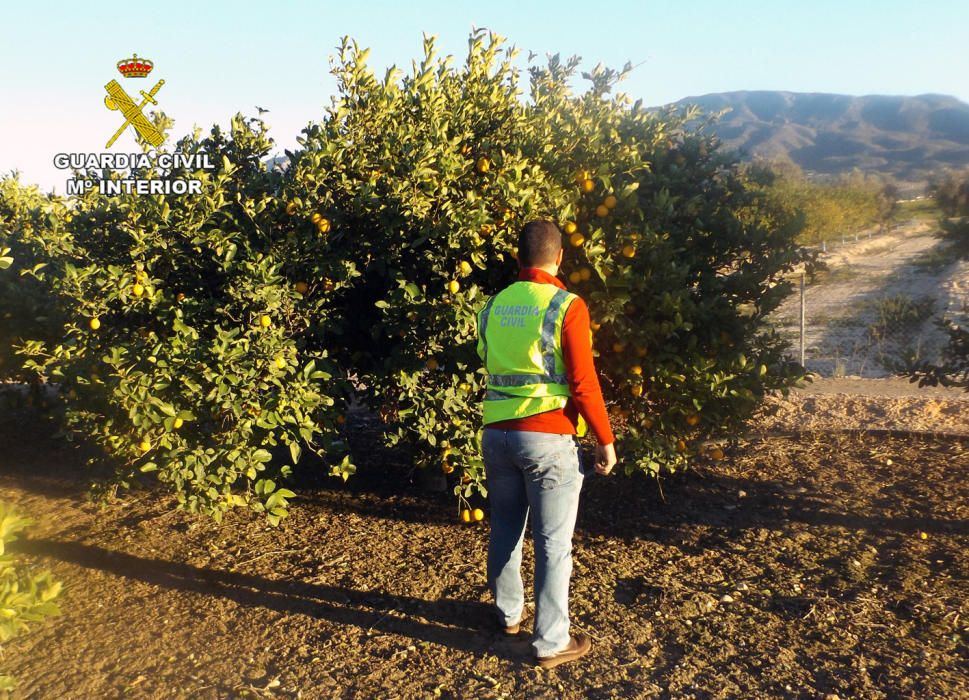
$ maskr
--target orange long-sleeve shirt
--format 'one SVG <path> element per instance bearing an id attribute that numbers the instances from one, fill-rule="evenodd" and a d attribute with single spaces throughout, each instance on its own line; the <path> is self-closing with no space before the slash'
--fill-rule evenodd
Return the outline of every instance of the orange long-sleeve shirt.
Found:
<path id="1" fill-rule="evenodd" d="M 563 357 L 571 396 L 564 407 L 522 418 L 490 423 L 488 427 L 512 430 L 521 430 L 561 434 L 576 434 L 579 413 L 583 416 L 600 444 L 607 445 L 614 441 L 594 363 L 590 338 L 590 317 L 587 305 L 581 298 L 577 298 L 570 304 L 563 322 L 562 337 Z M 562 289 L 567 288 L 559 279 L 539 268 L 522 268 L 519 273 L 518 280 L 553 284 Z"/>

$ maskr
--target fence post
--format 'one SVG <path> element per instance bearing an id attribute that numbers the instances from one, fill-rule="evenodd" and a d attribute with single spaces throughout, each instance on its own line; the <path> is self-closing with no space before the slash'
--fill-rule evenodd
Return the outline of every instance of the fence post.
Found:
<path id="1" fill-rule="evenodd" d="M 826 252 L 826 241 L 824 240 L 822 240 L 822 252 Z"/>
<path id="2" fill-rule="evenodd" d="M 800 363 L 803 368 L 805 365 L 805 272 L 802 270 L 800 277 Z"/>

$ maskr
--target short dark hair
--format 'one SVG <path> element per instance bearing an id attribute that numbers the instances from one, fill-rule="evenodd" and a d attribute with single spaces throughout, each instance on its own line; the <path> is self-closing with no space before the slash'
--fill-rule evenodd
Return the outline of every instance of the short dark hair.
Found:
<path id="1" fill-rule="evenodd" d="M 520 233 L 518 243 L 518 261 L 521 268 L 547 265 L 554 263 L 559 252 L 562 248 L 562 234 L 553 222 L 541 220 L 535 220 L 525 224 Z"/>

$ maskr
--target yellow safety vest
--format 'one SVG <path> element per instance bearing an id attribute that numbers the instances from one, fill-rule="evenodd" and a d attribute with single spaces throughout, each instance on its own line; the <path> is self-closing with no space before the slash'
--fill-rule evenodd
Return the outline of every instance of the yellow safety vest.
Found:
<path id="1" fill-rule="evenodd" d="M 571 394 L 566 375 L 561 341 L 564 319 L 569 306 L 577 296 L 552 284 L 528 281 L 517 281 L 489 299 L 477 316 L 478 326 L 477 351 L 488 373 L 487 389 L 483 409 L 483 424 L 525 417 L 564 407 Z M 587 425 L 580 414 L 576 433 L 582 437 L 587 431 Z"/>

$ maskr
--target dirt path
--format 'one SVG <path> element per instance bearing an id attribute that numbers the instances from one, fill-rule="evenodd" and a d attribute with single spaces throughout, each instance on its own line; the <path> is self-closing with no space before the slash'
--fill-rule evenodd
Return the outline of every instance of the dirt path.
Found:
<path id="1" fill-rule="evenodd" d="M 887 233 L 842 244 L 832 244 L 821 258 L 830 267 L 817 283 L 808 286 L 805 299 L 807 324 L 806 345 L 807 368 L 824 376 L 846 376 L 883 377 L 892 374 L 884 362 L 900 357 L 905 349 L 915 349 L 924 357 L 935 358 L 945 337 L 931 321 L 938 316 L 964 317 L 969 306 L 969 261 L 953 259 L 947 252 L 947 244 L 934 236 L 935 226 L 925 222 L 909 222 Z M 775 313 L 779 328 L 798 348 L 799 295 L 796 291 Z M 911 304 L 913 318 L 904 319 L 907 308 L 894 307 L 891 301 Z"/>
<path id="2" fill-rule="evenodd" d="M 234 514 L 221 526 L 168 510 L 172 502 L 141 493 L 102 512 L 85 502 L 72 457 L 42 435 L 22 427 L 1 436 L 0 495 L 38 521 L 16 551 L 65 582 L 63 614 L 4 646 L 3 669 L 22 679 L 17 697 L 70 699 L 119 697 L 490 698 L 738 697 L 949 698 L 968 696 L 966 631 L 969 614 L 969 443 L 964 439 L 903 439 L 821 434 L 743 442 L 722 461 L 664 481 L 662 497 L 654 482 L 641 478 L 592 478 L 585 484 L 574 551 L 573 624 L 594 634 L 594 649 L 586 661 L 545 672 L 535 668 L 492 631 L 484 573 L 487 526 L 457 526 L 452 498 L 424 496 L 410 488 L 395 496 L 378 486 L 404 474 L 400 466 L 369 464 L 346 487 L 303 473 L 294 515 L 278 530 L 243 514 Z M 526 546 L 526 588 L 530 588 L 531 548 Z"/>

